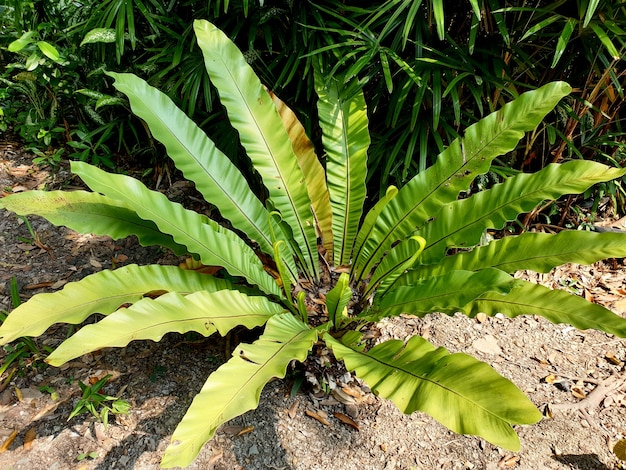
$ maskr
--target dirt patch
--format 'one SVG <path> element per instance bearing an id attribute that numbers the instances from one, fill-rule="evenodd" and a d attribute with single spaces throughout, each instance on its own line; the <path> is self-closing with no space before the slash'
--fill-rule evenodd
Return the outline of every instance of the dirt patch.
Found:
<path id="1" fill-rule="evenodd" d="M 290 379 L 271 382 L 263 391 L 259 407 L 222 427 L 190 468 L 201 469 L 492 469 L 618 469 L 619 462 L 611 452 L 612 444 L 626 436 L 626 375 L 623 362 L 626 358 L 626 341 L 596 331 L 578 331 L 566 325 L 554 325 L 537 317 L 470 319 L 464 316 L 432 315 L 422 319 L 409 316 L 380 323 L 381 340 L 420 334 L 436 345 L 473 354 L 519 386 L 542 411 L 551 403 L 547 418 L 536 425 L 517 428 L 522 441 L 521 453 L 508 453 L 477 438 L 455 435 L 424 414 L 403 415 L 390 403 L 360 390 L 349 376 L 343 379 L 352 395 L 300 393 L 292 397 Z M 6 386 L 0 394 L 0 447 L 16 431 L 16 437 L 0 456 L 0 469 L 156 469 L 176 425 L 208 375 L 227 359 L 229 346 L 238 338 L 204 340 L 171 334 L 160 343 L 132 342 L 127 348 L 101 351 L 85 356 L 59 369 L 26 362 L 8 382 L 6 373 L 0 378 Z M 23 300 L 38 292 L 52 291 L 99 270 L 128 264 L 177 263 L 179 259 L 158 248 L 141 248 L 133 238 L 116 242 L 104 237 L 87 236 L 52 226 L 38 217 L 27 218 L 38 239 L 34 240 L 27 223 L 6 211 L 0 212 L 0 308 L 10 309 L 10 279 L 15 275 Z M 620 262 L 606 262 L 589 267 L 565 266 L 548 275 L 518 274 L 553 287 L 563 288 L 606 305 L 622 316 L 626 313 L 624 265 Z M 76 381 L 96 380 L 108 373 L 114 378 L 103 390 L 112 396 L 119 393 L 132 404 L 129 415 L 112 418 L 108 429 L 85 414 L 66 421 L 81 393 Z M 30 165 L 30 156 L 5 144 L 0 153 L 0 192 L 73 184 L 65 172 L 50 174 Z M 38 347 L 55 346 L 67 335 L 68 327 L 58 325 L 37 341 Z M 180 185 L 167 190 L 181 191 Z M 0 351 L 0 362 L 7 352 Z M 315 417 L 327 419 L 325 425 Z"/>

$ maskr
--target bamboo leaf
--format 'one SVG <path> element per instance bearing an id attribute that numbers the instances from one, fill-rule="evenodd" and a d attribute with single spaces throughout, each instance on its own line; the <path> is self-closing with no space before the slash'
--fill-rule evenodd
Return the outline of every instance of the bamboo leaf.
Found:
<path id="1" fill-rule="evenodd" d="M 440 41 L 443 41 L 445 36 L 445 22 L 444 11 L 443 0 L 432 0 L 432 7 L 435 21 L 436 25 L 437 34 Z"/>
<path id="2" fill-rule="evenodd" d="M 318 261 L 314 221 L 303 173 L 299 166 L 285 128 L 271 98 L 239 50 L 224 33 L 207 21 L 195 20 L 194 28 L 200 48 L 204 56 L 205 66 L 212 82 L 218 90 L 221 102 L 227 110 L 231 124 L 238 130 L 241 142 L 256 169 L 262 178 L 274 207 L 279 210 L 284 221 L 293 231 L 293 235 L 304 255 L 303 262 L 309 275 L 317 277 Z"/>
<path id="3" fill-rule="evenodd" d="M 488 365 L 462 353 L 451 354 L 443 348 L 436 348 L 421 337 L 415 336 L 408 341 L 390 340 L 376 346 L 366 353 L 359 346 L 361 335 L 353 332 L 345 335 L 341 342 L 326 335 L 325 340 L 337 358 L 344 361 L 347 368 L 368 384 L 374 393 L 390 400 L 403 412 L 409 414 L 415 411 L 424 411 L 456 433 L 477 435 L 498 446 L 514 451 L 520 448 L 519 439 L 512 428 L 512 424 L 531 424 L 541 420 L 541 414 L 528 399 L 513 383 L 502 377 Z M 494 401 L 493 396 L 501 397 Z"/>
<path id="4" fill-rule="evenodd" d="M 466 306 L 463 311 L 470 316 L 480 312 L 490 315 L 501 313 L 511 318 L 521 315 L 539 315 L 556 324 L 563 323 L 569 324 L 581 330 L 590 329 L 596 329 L 622 338 L 626 338 L 626 319 L 597 304 L 593 304 L 580 297 L 572 295 L 560 290 L 552 290 L 546 287 L 521 280 L 515 280 L 512 289 L 504 295 L 493 292 L 486 292 Z"/>
<path id="5" fill-rule="evenodd" d="M 5 344 L 23 336 L 39 336 L 55 323 L 78 324 L 94 313 L 107 315 L 116 310 L 123 304 L 136 302 L 143 298 L 145 294 L 155 291 L 177 292 L 183 295 L 198 291 L 214 292 L 232 287 L 228 281 L 171 266 L 152 265 L 148 266 L 129 265 L 113 270 L 106 270 L 90 275 L 79 281 L 66 284 L 61 291 L 38 294 L 12 311 L 0 327 L 0 343 Z"/>
<path id="6" fill-rule="evenodd" d="M 162 232 L 170 234 L 177 243 L 186 246 L 191 253 L 198 254 L 204 264 L 224 267 L 231 275 L 244 277 L 251 283 L 257 285 L 267 293 L 281 295 L 280 290 L 272 277 L 263 270 L 263 265 L 252 249 L 234 233 L 220 226 L 215 222 L 200 214 L 183 208 L 180 204 L 169 201 L 163 194 L 150 190 L 137 180 L 127 176 L 110 174 L 84 162 L 72 162 L 71 167 L 73 172 L 79 175 L 91 189 L 123 202 L 129 206 L 142 218 L 153 221 Z"/>
<path id="7" fill-rule="evenodd" d="M 513 220 L 521 213 L 529 211 L 542 201 L 557 198 L 563 195 L 583 192 L 594 184 L 618 178 L 626 173 L 626 169 L 611 168 L 596 162 L 576 160 L 560 164 L 550 164 L 538 172 L 527 174 L 519 174 L 488 190 L 479 192 L 468 198 L 448 204 L 435 216 L 435 220 L 416 233 L 428 240 L 421 262 L 425 264 L 436 262 L 444 257 L 447 249 L 451 247 L 470 247 L 477 244 L 485 228 L 501 229 L 507 221 Z"/>
<path id="8" fill-rule="evenodd" d="M 332 221 L 334 240 L 334 262 L 339 265 L 350 264 L 353 244 L 356 238 L 366 194 L 365 183 L 367 168 L 367 151 L 370 141 L 366 108 L 364 97 L 361 92 L 344 97 L 339 88 L 339 82 L 335 79 L 327 86 L 323 85 L 321 76 L 316 71 L 316 91 L 319 97 L 318 110 L 324 148 L 327 154 L 326 171 L 332 211 Z"/>
<path id="9" fill-rule="evenodd" d="M 600 0 L 589 0 L 589 1 L 583 22 L 583 28 L 586 28 L 589 24 L 600 2 Z"/>
<path id="10" fill-rule="evenodd" d="M 600 40 L 614 60 L 620 60 L 620 55 L 617 49 L 611 40 L 601 26 L 595 23 L 591 23 L 590 26 L 596 35 Z"/>
<path id="11" fill-rule="evenodd" d="M 405 282 L 410 284 L 412 280 L 440 275 L 456 270 L 466 270 L 473 271 L 493 267 L 509 273 L 524 269 L 545 273 L 557 266 L 567 263 L 590 264 L 606 258 L 626 258 L 626 233 L 599 233 L 583 231 L 571 231 L 567 230 L 555 235 L 544 233 L 524 233 L 518 236 L 512 236 L 493 241 L 487 245 L 478 247 L 471 251 L 448 256 L 436 264 L 420 266 L 406 277 Z"/>
<path id="12" fill-rule="evenodd" d="M 513 149 L 525 131 L 532 130 L 571 88 L 563 82 L 554 82 L 539 89 L 525 93 L 467 129 L 463 138 L 456 139 L 439 156 L 435 164 L 411 179 L 383 209 L 379 215 L 373 228 L 365 242 L 353 269 L 356 279 L 361 279 L 392 245 L 396 241 L 407 237 L 437 213 L 444 206 L 457 199 L 459 192 L 467 189 L 474 177 L 488 170 L 493 159 Z"/>
<path id="13" fill-rule="evenodd" d="M 475 16 L 479 21 L 481 18 L 481 9 L 478 3 L 478 0 L 469 0 L 471 6 Z"/>
<path id="14" fill-rule="evenodd" d="M 521 42 L 540 31 L 551 24 L 563 18 L 559 15 L 553 15 L 543 20 L 531 27 L 527 29 L 523 36 L 520 38 L 520 42 Z"/>
<path id="15" fill-rule="evenodd" d="M 127 205 L 120 201 L 95 193 L 83 191 L 42 191 L 34 190 L 10 195 L 0 199 L 0 206 L 19 215 L 36 214 L 58 226 L 65 226 L 82 233 L 92 233 L 98 235 L 107 235 L 116 240 L 132 235 L 136 235 L 143 246 L 157 245 L 169 248 L 177 255 L 188 253 L 186 247 L 176 243 L 170 235 L 162 233 L 152 221 L 142 219 Z"/>
<path id="16" fill-rule="evenodd" d="M 134 340 L 145 340 L 160 341 L 163 336 L 170 332 L 184 333 L 194 331 L 207 337 L 217 331 L 223 336 L 236 326 L 243 326 L 249 329 L 265 324 L 271 316 L 285 312 L 284 308 L 261 296 L 250 296 L 234 290 L 221 290 L 216 292 L 200 291 L 186 295 L 176 292 L 167 293 L 155 299 L 145 298 L 128 307 L 117 310 L 95 324 L 87 325 L 61 344 L 46 360 L 49 364 L 56 366 L 87 353 L 107 347 L 124 347 Z"/>
<path id="17" fill-rule="evenodd" d="M 566 22 L 562 31 L 558 39 L 554 57 L 550 68 L 554 68 L 559 61 L 567 46 L 569 42 L 571 36 L 578 21 L 574 18 L 570 18 Z"/>
<path id="18" fill-rule="evenodd" d="M 242 344 L 237 347 L 231 359 L 210 375 L 199 394 L 195 397 L 190 407 L 174 432 L 171 442 L 164 455 L 161 466 L 167 468 L 178 466 L 184 467 L 190 464 L 196 456 L 205 442 L 211 439 L 220 425 L 231 419 L 257 407 L 262 388 L 274 377 L 283 378 L 288 364 L 293 360 L 303 361 L 317 339 L 317 331 L 301 323 L 290 314 L 280 314 L 271 317 L 267 323 L 264 334 L 252 344 Z"/>

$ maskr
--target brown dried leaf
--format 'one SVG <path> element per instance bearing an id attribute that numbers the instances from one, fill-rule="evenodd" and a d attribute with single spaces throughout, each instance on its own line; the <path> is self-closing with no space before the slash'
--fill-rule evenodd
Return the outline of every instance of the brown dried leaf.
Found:
<path id="1" fill-rule="evenodd" d="M 296 415 L 299 406 L 299 402 L 297 401 L 295 401 L 290 407 L 287 411 L 288 416 L 292 419 L 294 419 Z"/>
<path id="2" fill-rule="evenodd" d="M 325 425 L 330 426 L 331 423 L 325 418 L 316 412 L 308 409 L 306 410 L 305 411 L 306 415 L 315 419 L 321 423 Z"/>
<path id="3" fill-rule="evenodd" d="M 344 391 L 343 389 L 336 388 L 331 391 L 332 396 L 339 402 L 343 404 L 348 405 L 354 404 L 357 402 L 356 401 L 353 396 L 351 396 Z"/>
<path id="4" fill-rule="evenodd" d="M 554 384 L 558 379 L 559 381 L 558 377 L 553 374 L 550 374 L 543 379 L 544 382 L 550 384 Z"/>
<path id="5" fill-rule="evenodd" d="M 33 443 L 33 442 L 36 438 L 36 432 L 35 428 L 30 428 L 25 434 L 23 446 L 24 450 L 28 450 L 32 447 Z"/>
<path id="6" fill-rule="evenodd" d="M 223 426 L 221 429 L 224 433 L 233 436 L 239 435 L 246 427 L 244 426 L 232 425 L 228 425 L 230 426 Z"/>
<path id="7" fill-rule="evenodd" d="M 500 468 L 507 468 L 516 466 L 520 459 L 519 456 L 515 455 L 509 455 L 511 456 L 506 456 L 502 458 L 498 464 L 499 469 Z"/>
<path id="8" fill-rule="evenodd" d="M 59 289 L 69 282 L 65 279 L 62 279 L 57 281 L 50 286 L 53 289 Z"/>
<path id="9" fill-rule="evenodd" d="M 241 436 L 250 433 L 254 431 L 254 426 L 246 426 L 237 433 L 236 436 Z"/>
<path id="10" fill-rule="evenodd" d="M 41 282 L 34 284 L 30 284 L 23 286 L 23 290 L 33 290 L 43 288 L 51 287 L 53 284 L 52 282 Z"/>
<path id="11" fill-rule="evenodd" d="M 223 451 L 222 453 L 221 451 L 216 454 L 212 456 L 209 460 L 208 464 L 209 468 L 212 468 L 217 462 L 223 458 Z"/>
<path id="12" fill-rule="evenodd" d="M 626 439 L 622 439 L 616 443 L 613 448 L 613 452 L 618 459 L 622 460 L 626 460 Z"/>
<path id="13" fill-rule="evenodd" d="M 348 416 L 342 413 L 336 412 L 332 414 L 339 420 L 343 423 L 348 425 L 358 431 L 360 430 L 358 424 Z"/>
<path id="14" fill-rule="evenodd" d="M 622 364 L 622 361 L 619 360 L 612 351 L 607 351 L 605 355 L 605 357 L 610 363 L 614 365 L 618 365 L 618 366 Z"/>
<path id="15" fill-rule="evenodd" d="M 348 273 L 349 275 L 351 267 L 348 265 L 343 265 L 341 266 L 337 266 L 333 268 L 333 271 L 337 273 Z"/>
<path id="16" fill-rule="evenodd" d="M 586 398 L 586 393 L 579 387 L 576 387 L 572 388 L 572 395 L 577 398 L 582 399 Z"/>
<path id="17" fill-rule="evenodd" d="M 0 453 L 3 453 L 7 451 L 17 436 L 19 431 L 15 430 L 14 430 L 8 438 L 3 442 L 2 446 L 0 446 Z"/>
<path id="18" fill-rule="evenodd" d="M 146 298 L 156 299 L 161 296 L 168 293 L 168 291 L 166 290 L 153 290 L 143 294 L 143 297 Z"/>
<path id="19" fill-rule="evenodd" d="M 128 256 L 124 254 L 121 253 L 116 255 L 112 258 L 112 263 L 115 264 L 121 263 L 126 261 L 128 260 Z"/>

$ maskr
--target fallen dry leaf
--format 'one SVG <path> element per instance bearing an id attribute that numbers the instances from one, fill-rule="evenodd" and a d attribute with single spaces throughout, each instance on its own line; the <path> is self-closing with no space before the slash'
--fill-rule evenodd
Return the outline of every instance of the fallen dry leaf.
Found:
<path id="1" fill-rule="evenodd" d="M 611 364 L 616 365 L 621 365 L 622 363 L 623 362 L 619 360 L 612 351 L 607 351 L 605 355 L 605 357 Z"/>
<path id="2" fill-rule="evenodd" d="M 255 426 L 246 426 L 236 434 L 236 436 L 240 436 L 253 432 L 255 428 L 253 427 Z"/>
<path id="3" fill-rule="evenodd" d="M 8 438 L 3 442 L 2 446 L 0 446 L 0 453 L 2 453 L 6 452 L 11 445 L 13 441 L 14 441 L 18 434 L 17 430 L 14 430 Z"/>
<path id="4" fill-rule="evenodd" d="M 555 383 L 558 379 L 554 374 L 551 374 L 547 376 L 542 380 L 546 383 L 551 384 Z"/>
<path id="5" fill-rule="evenodd" d="M 221 428 L 223 432 L 231 436 L 241 436 L 249 433 L 254 430 L 254 426 L 239 426 L 234 425 L 230 426 L 224 426 Z"/>
<path id="6" fill-rule="evenodd" d="M 613 448 L 613 452 L 618 459 L 622 460 L 626 460 L 626 439 L 622 439 L 615 444 Z"/>
<path id="7" fill-rule="evenodd" d="M 360 430 L 358 424 L 348 416 L 342 413 L 336 412 L 332 414 L 337 418 L 337 419 L 343 423 L 348 425 L 358 431 Z"/>
<path id="8" fill-rule="evenodd" d="M 299 402 L 297 401 L 295 401 L 289 408 L 287 411 L 288 416 L 292 419 L 294 419 L 296 415 L 299 406 Z"/>
<path id="9" fill-rule="evenodd" d="M 330 426 L 330 422 L 324 417 L 319 414 L 318 413 L 308 409 L 306 410 L 305 411 L 306 415 L 315 419 L 321 423 L 325 425 Z"/>
<path id="10" fill-rule="evenodd" d="M 33 443 L 36 438 L 36 432 L 35 428 L 30 428 L 25 434 L 23 446 L 24 450 L 28 450 L 32 447 Z"/>
<path id="11" fill-rule="evenodd" d="M 519 456 L 515 455 L 510 455 L 512 456 L 506 456 L 502 458 L 498 464 L 498 467 L 501 468 L 513 467 L 516 466 L 519 461 Z"/>
<path id="12" fill-rule="evenodd" d="M 222 453 L 221 451 L 216 454 L 212 456 L 209 460 L 208 464 L 209 468 L 217 463 L 223 456 L 223 451 Z"/>

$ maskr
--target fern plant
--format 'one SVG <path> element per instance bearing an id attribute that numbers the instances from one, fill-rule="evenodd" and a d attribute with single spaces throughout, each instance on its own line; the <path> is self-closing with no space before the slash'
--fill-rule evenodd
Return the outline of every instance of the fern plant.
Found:
<path id="1" fill-rule="evenodd" d="M 267 189 L 264 200 L 252 193 L 242 173 L 169 98 L 134 75 L 111 73 L 117 89 L 127 95 L 135 113 L 145 121 L 183 173 L 232 225 L 232 230 L 199 213 L 186 209 L 128 176 L 106 172 L 82 162 L 72 162 L 72 170 L 94 191 L 31 191 L 4 197 L 0 205 L 19 214 L 39 214 L 55 224 L 116 238 L 135 234 L 142 244 L 167 246 L 179 254 L 190 253 L 203 264 L 223 266 L 230 280 L 172 266 L 130 266 L 100 272 L 65 286 L 61 291 L 37 295 L 11 312 L 0 328 L 0 343 L 7 343 L 19 337 L 41 335 L 54 322 L 79 323 L 95 312 L 105 315 L 99 322 L 80 328 L 46 359 L 55 366 L 88 352 L 107 347 L 125 347 L 131 340 L 148 339 L 157 341 L 168 332 L 226 333 L 240 324 L 249 328 L 265 325 L 263 334 L 251 344 L 239 344 L 231 359 L 210 375 L 175 431 L 161 463 L 164 467 L 187 466 L 223 423 L 257 406 L 262 387 L 274 377 L 283 377 L 291 360 L 304 361 L 315 342 L 321 341 L 378 395 L 392 400 L 403 412 L 425 411 L 455 432 L 480 436 L 494 444 L 514 451 L 521 445 L 512 425 L 536 423 L 542 416 L 523 393 L 489 366 L 470 356 L 435 347 L 421 337 L 387 341 L 371 348 L 363 342 L 362 328 L 382 318 L 408 313 L 454 312 L 516 315 L 537 314 L 551 320 L 626 337 L 626 321 L 612 312 L 574 296 L 513 278 L 510 274 L 521 268 L 544 272 L 564 262 L 590 263 L 607 257 L 626 256 L 626 235 L 615 233 L 563 232 L 557 235 L 528 233 L 479 245 L 486 228 L 498 228 L 546 199 L 583 191 L 595 183 L 622 176 L 626 171 L 583 160 L 551 165 L 534 174 L 519 174 L 490 189 L 459 199 L 477 175 L 487 172 L 494 158 L 514 148 L 526 131 L 532 130 L 571 88 L 560 81 L 525 94 L 473 125 L 438 156 L 435 164 L 399 189 L 393 187 L 365 214 L 368 135 L 366 104 L 362 93 L 347 93 L 320 71 L 317 76 L 318 109 L 326 164 L 325 171 L 294 113 L 264 88 L 235 45 L 221 31 L 206 21 L 195 21 L 194 28 L 209 75 L 251 161 Z"/>

